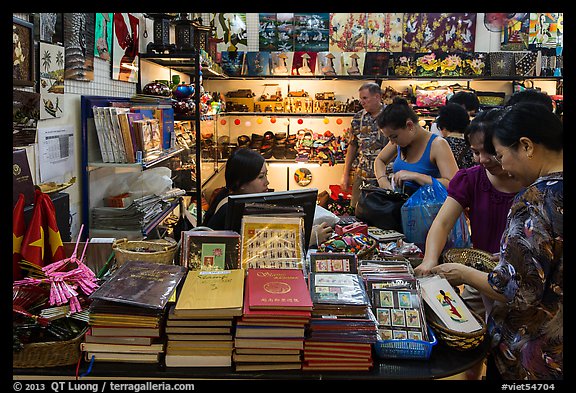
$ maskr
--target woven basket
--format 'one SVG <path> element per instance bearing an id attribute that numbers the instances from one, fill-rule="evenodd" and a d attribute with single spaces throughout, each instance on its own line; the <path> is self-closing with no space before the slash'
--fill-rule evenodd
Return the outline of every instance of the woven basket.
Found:
<path id="1" fill-rule="evenodd" d="M 125 238 L 115 240 L 112 247 L 115 254 L 116 262 L 118 266 L 121 266 L 124 262 L 132 260 L 136 261 L 151 262 L 163 264 L 172 264 L 178 246 L 176 242 L 170 242 L 166 240 L 152 241 L 129 241 Z"/>
<path id="2" fill-rule="evenodd" d="M 441 342 L 454 349 L 463 351 L 473 349 L 479 346 L 484 340 L 486 333 L 486 325 L 483 319 L 477 314 L 471 311 L 472 315 L 478 320 L 482 327 L 479 331 L 469 333 L 459 332 L 455 331 L 444 326 L 431 319 L 427 319 L 429 325 L 434 331 Z"/>
<path id="3" fill-rule="evenodd" d="M 453 248 L 446 251 L 443 255 L 443 259 L 444 263 L 458 263 L 463 264 L 484 272 L 491 272 L 496 266 L 498 262 L 492 259 L 492 254 L 483 250 L 468 248 Z"/>
<path id="4" fill-rule="evenodd" d="M 88 328 L 87 326 L 78 336 L 70 340 L 64 341 L 57 341 L 33 343 L 25 344 L 23 349 L 17 352 L 13 352 L 13 368 L 39 368 L 61 366 L 76 364 L 82 355 L 80 345 Z"/>

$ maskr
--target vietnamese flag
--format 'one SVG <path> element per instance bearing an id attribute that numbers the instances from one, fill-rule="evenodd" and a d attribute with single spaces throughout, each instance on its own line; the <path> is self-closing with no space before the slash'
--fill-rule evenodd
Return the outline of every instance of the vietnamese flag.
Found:
<path id="1" fill-rule="evenodd" d="M 44 232 L 46 237 L 45 240 L 46 244 L 44 245 L 47 246 L 45 260 L 48 264 L 59 261 L 66 258 L 63 244 L 57 223 L 56 216 L 56 211 L 51 198 L 48 194 L 42 194 L 42 206 L 44 219 L 43 224 Z"/>
<path id="2" fill-rule="evenodd" d="M 22 242 L 25 234 L 24 206 L 25 202 L 24 198 L 24 194 L 20 193 L 17 202 L 14 207 L 13 214 L 13 280 L 15 281 L 23 278 L 19 263 L 22 258 L 21 250 L 22 246 Z"/>
<path id="3" fill-rule="evenodd" d="M 23 239 L 21 251 L 22 259 L 41 267 L 45 266 L 44 263 L 44 231 L 42 226 L 43 218 L 42 198 L 43 192 L 36 188 L 35 193 L 34 207 L 33 214 Z"/>

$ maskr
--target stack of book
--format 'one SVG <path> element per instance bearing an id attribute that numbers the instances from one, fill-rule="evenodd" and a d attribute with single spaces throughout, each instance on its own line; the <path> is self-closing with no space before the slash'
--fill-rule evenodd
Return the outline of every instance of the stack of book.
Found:
<path id="1" fill-rule="evenodd" d="M 236 324 L 234 352 L 233 358 L 236 371 L 243 371 L 293 369 L 301 369 L 302 364 L 301 359 L 306 326 L 310 318 L 312 307 L 312 303 L 304 275 L 301 270 L 293 269 L 254 269 L 247 270 L 243 314 Z"/>
<path id="2" fill-rule="evenodd" d="M 233 338 L 233 325 L 234 319 L 242 314 L 245 271 L 242 269 L 213 271 L 192 271 L 188 272 L 174 306 L 169 312 L 166 324 L 167 343 L 165 361 L 166 367 L 228 367 L 232 365 Z"/>
<path id="3" fill-rule="evenodd" d="M 90 329 L 80 347 L 87 361 L 130 362 L 157 363 L 160 359 L 160 354 L 164 353 L 163 334 L 163 325 L 168 302 L 185 273 L 185 269 L 179 266 L 137 261 L 127 261 L 106 281 L 90 295 L 89 320 Z"/>
<path id="4" fill-rule="evenodd" d="M 309 288 L 314 307 L 304 345 L 303 370 L 370 370 L 373 365 L 371 346 L 377 339 L 377 321 L 371 309 L 371 305 L 362 280 L 358 274 L 350 273 L 330 273 L 310 272 L 309 277 Z"/>
<path id="5" fill-rule="evenodd" d="M 397 260 L 390 260 L 386 261 L 363 261 L 359 267 L 359 271 L 364 281 L 372 305 L 372 309 L 378 321 L 378 334 L 380 340 L 387 340 L 406 339 L 422 341 L 428 341 L 428 334 L 427 327 L 419 282 L 415 277 L 409 261 Z"/>

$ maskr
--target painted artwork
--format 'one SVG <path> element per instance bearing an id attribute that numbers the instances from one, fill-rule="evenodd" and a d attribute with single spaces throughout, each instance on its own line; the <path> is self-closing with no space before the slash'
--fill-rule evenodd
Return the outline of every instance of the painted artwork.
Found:
<path id="1" fill-rule="evenodd" d="M 294 52 L 294 55 L 292 63 L 292 75 L 309 76 L 315 75 L 317 52 Z"/>
<path id="2" fill-rule="evenodd" d="M 366 56 L 366 52 L 343 52 L 343 75 L 353 76 L 362 75 L 364 68 L 364 61 Z"/>
<path id="3" fill-rule="evenodd" d="M 99 58 L 110 62 L 110 54 L 112 45 L 113 27 L 113 13 L 96 13 L 95 18 L 95 36 L 94 55 Z"/>
<path id="4" fill-rule="evenodd" d="M 245 54 L 244 67 L 242 74 L 250 76 L 266 76 L 271 74 L 270 67 L 270 52 L 261 51 L 257 52 L 248 52 Z"/>
<path id="5" fill-rule="evenodd" d="M 139 27 L 139 19 L 131 13 L 114 13 L 113 18 L 112 72 L 112 79 L 122 81 L 137 83 L 138 79 Z"/>
<path id="6" fill-rule="evenodd" d="M 403 52 L 421 53 L 433 51 L 440 52 L 453 52 L 457 51 L 470 52 L 474 52 L 474 46 L 476 26 L 476 13 L 404 13 L 403 26 Z"/>
<path id="7" fill-rule="evenodd" d="M 13 84 L 23 86 L 33 86 L 35 81 L 33 68 L 34 60 L 33 28 L 33 24 L 15 17 L 13 19 Z"/>
<path id="8" fill-rule="evenodd" d="M 64 47 L 48 43 L 40 42 L 39 49 L 40 95 L 41 93 L 40 116 L 41 120 L 61 117 L 64 104 Z"/>
<path id="9" fill-rule="evenodd" d="M 299 52 L 303 51 L 308 52 L 314 52 L 329 51 L 329 24 L 330 22 L 328 13 L 294 13 L 295 38 L 294 43 L 294 51 Z"/>
<path id="10" fill-rule="evenodd" d="M 331 13 L 330 17 L 329 36 L 330 34 L 329 45 L 329 50 L 335 52 L 335 51 L 346 52 L 358 52 L 366 50 L 366 13 Z"/>
<path id="11" fill-rule="evenodd" d="M 294 52 L 275 51 L 270 53 L 271 57 L 271 71 L 272 75 L 290 75 L 292 67 L 293 58 L 294 56 Z"/>
<path id="12" fill-rule="evenodd" d="M 364 64 L 364 68 L 363 75 L 380 76 L 388 76 L 388 71 L 390 59 L 390 52 L 366 52 Z"/>
<path id="13" fill-rule="evenodd" d="M 378 52 L 402 52 L 403 24 L 403 13 L 366 13 L 366 34 L 367 38 L 366 49 L 369 52 L 373 51 Z"/>
<path id="14" fill-rule="evenodd" d="M 94 43 L 94 25 L 95 13 L 65 13 L 63 18 L 64 26 L 65 67 L 65 79 L 83 81 L 92 81 L 94 78 L 94 55 L 92 50 Z"/>
<path id="15" fill-rule="evenodd" d="M 276 26 L 278 34 L 277 50 L 285 52 L 294 51 L 295 30 L 294 23 L 294 13 L 276 13 Z"/>
<path id="16" fill-rule="evenodd" d="M 503 28 L 501 34 L 501 43 L 500 50 L 505 51 L 523 51 L 528 49 L 529 41 L 530 14 L 526 13 L 524 17 L 520 20 L 510 24 Z"/>
<path id="17" fill-rule="evenodd" d="M 216 28 L 217 51 L 221 52 L 228 51 L 241 51 L 245 52 L 248 50 L 247 43 L 247 36 L 246 13 L 215 13 L 210 15 L 212 18 L 210 24 Z"/>
<path id="18" fill-rule="evenodd" d="M 241 75 L 244 67 L 245 52 L 241 51 L 226 51 L 221 53 L 221 66 L 226 75 L 233 76 L 237 76 Z"/>
<path id="19" fill-rule="evenodd" d="M 529 32 L 529 43 L 532 48 L 546 47 L 547 48 L 555 48 L 558 46 L 563 46 L 562 34 L 563 28 L 558 29 L 559 23 L 558 24 L 559 19 L 563 24 L 563 19 L 559 13 L 530 13 Z"/>
<path id="20" fill-rule="evenodd" d="M 259 19 L 259 51 L 276 51 L 278 48 L 278 34 L 276 13 L 258 13 Z"/>
<path id="21" fill-rule="evenodd" d="M 342 59 L 342 52 L 336 51 L 332 52 L 319 52 L 317 55 L 317 74 L 320 75 L 330 76 L 341 75 L 343 74 Z"/>
<path id="22" fill-rule="evenodd" d="M 54 44 L 63 44 L 63 31 L 62 27 L 63 19 L 63 13 L 39 13 L 39 21 L 38 19 L 39 27 L 39 40 L 43 42 Z"/>

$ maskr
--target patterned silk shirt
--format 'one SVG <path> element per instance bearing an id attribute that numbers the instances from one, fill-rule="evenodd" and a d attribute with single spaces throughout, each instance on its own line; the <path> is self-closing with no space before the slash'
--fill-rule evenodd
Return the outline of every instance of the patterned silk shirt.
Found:
<path id="1" fill-rule="evenodd" d="M 356 140 L 358 144 L 358 159 L 357 174 L 365 179 L 375 178 L 374 169 L 374 160 L 383 147 L 387 144 L 388 140 L 380 131 L 376 123 L 375 119 L 370 113 L 363 109 L 355 114 L 351 122 L 351 136 L 352 140 Z"/>
<path id="2" fill-rule="evenodd" d="M 491 351 L 503 379 L 563 379 L 563 172 L 558 172 L 541 177 L 523 191 L 517 194 L 510 209 L 500 247 L 500 261 L 487 278 L 493 289 L 506 297 L 506 303 L 495 302 L 488 323 L 488 332 L 491 338 Z"/>

